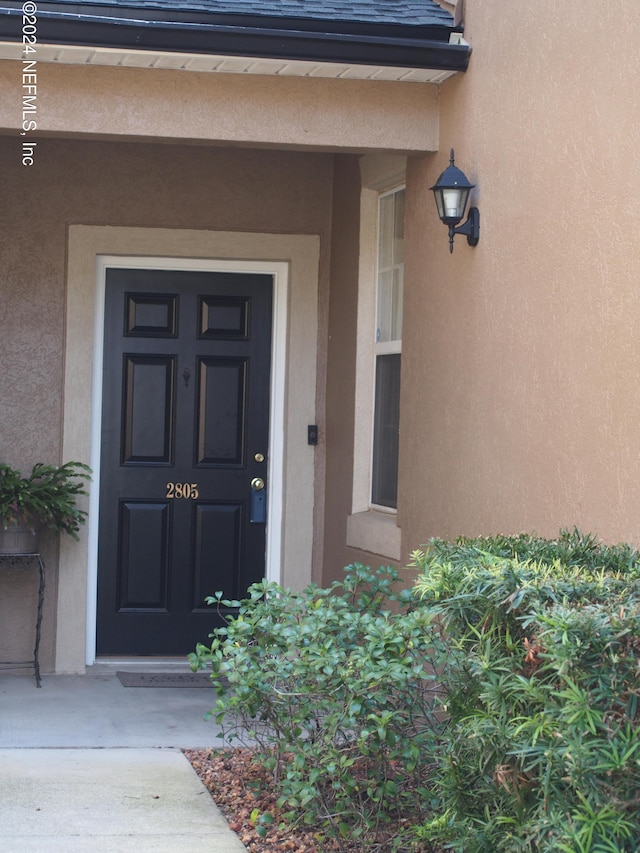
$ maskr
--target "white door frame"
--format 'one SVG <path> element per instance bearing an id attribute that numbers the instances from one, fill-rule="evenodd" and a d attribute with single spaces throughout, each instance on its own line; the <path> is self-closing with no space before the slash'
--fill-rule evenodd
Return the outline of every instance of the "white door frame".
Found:
<path id="1" fill-rule="evenodd" d="M 95 646 L 101 391 L 105 275 L 108 266 L 131 266 L 201 270 L 224 270 L 262 272 L 274 276 L 274 313 L 271 393 L 270 508 L 267 550 L 268 577 L 298 590 L 310 583 L 314 524 L 315 464 L 313 449 L 307 445 L 306 424 L 317 422 L 316 404 L 319 238 L 315 235 L 296 235 L 241 232 L 222 232 L 75 225 L 69 226 L 68 243 L 63 446 L 63 459 L 89 462 L 96 473 L 90 487 L 88 526 L 81 531 L 80 543 L 61 539 L 56 620 L 56 673 L 84 672 L 85 665 L 95 663 Z"/>
<path id="2" fill-rule="evenodd" d="M 286 379 L 286 339 L 289 274 L 289 265 L 284 262 L 217 260 L 206 261 L 193 259 L 107 256 L 97 257 L 94 344 L 94 379 L 92 393 L 92 425 L 90 466 L 93 472 L 89 511 L 87 639 L 87 665 L 96 661 L 99 502 L 101 471 L 101 442 L 106 284 L 107 270 L 121 268 L 172 271 L 255 273 L 270 275 L 273 284 L 269 429 L 269 444 L 267 478 L 269 486 L 269 509 L 266 530 L 265 574 L 268 580 L 281 582 L 282 522 L 284 445 L 284 391 Z"/>

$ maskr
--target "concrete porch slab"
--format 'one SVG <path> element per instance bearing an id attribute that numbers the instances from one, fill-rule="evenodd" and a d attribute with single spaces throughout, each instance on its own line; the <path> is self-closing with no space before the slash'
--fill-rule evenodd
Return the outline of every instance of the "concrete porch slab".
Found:
<path id="1" fill-rule="evenodd" d="M 4 673 L 0 675 L 0 748 L 178 747 L 183 748 L 221 747 L 225 743 L 217 736 L 220 730 L 214 721 L 204 721 L 204 715 L 215 703 L 216 695 L 213 689 L 155 688 L 124 688 L 114 672 L 98 671 L 82 676 L 66 676 L 46 675 L 42 677 L 42 687 L 38 689 L 32 676 Z"/>

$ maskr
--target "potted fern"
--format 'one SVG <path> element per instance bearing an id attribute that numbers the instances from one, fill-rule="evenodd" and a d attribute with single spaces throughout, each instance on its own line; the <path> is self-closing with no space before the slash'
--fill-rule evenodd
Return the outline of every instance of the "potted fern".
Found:
<path id="1" fill-rule="evenodd" d="M 77 540 L 80 527 L 86 520 L 86 511 L 79 509 L 76 503 L 78 496 L 87 494 L 85 487 L 91 473 L 90 467 L 78 462 L 68 462 L 59 467 L 40 463 L 34 465 L 29 476 L 23 476 L 21 471 L 0 463 L 0 554 L 33 553 L 37 551 L 37 532 L 40 527 L 52 529 L 62 533 L 67 533 Z"/>

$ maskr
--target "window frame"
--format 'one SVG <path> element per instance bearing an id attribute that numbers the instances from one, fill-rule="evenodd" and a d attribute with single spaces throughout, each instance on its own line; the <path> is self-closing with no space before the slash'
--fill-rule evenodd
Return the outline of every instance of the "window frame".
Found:
<path id="1" fill-rule="evenodd" d="M 381 195 L 406 188 L 406 158 L 398 155 L 366 155 L 361 158 L 360 243 L 356 348 L 356 371 L 352 508 L 347 520 L 347 546 L 364 550 L 398 562 L 401 556 L 401 530 L 398 524 L 397 509 L 371 504 L 371 477 L 375 380 L 375 340 L 377 300 L 377 267 L 379 199 Z"/>
<path id="2" fill-rule="evenodd" d="M 374 500 L 376 452 L 375 427 L 377 420 L 377 391 L 378 359 L 387 355 L 402 355 L 402 317 L 403 295 L 400 291 L 399 307 L 400 319 L 399 318 L 400 333 L 399 337 L 388 340 L 378 340 L 378 334 L 380 327 L 381 302 L 380 287 L 380 280 L 382 271 L 380 266 L 381 230 L 381 212 L 383 200 L 396 195 L 401 192 L 406 194 L 406 185 L 404 181 L 399 185 L 377 194 L 378 210 L 376 234 L 376 271 L 375 280 L 376 318 L 373 333 L 374 340 L 373 395 L 371 433 L 370 494 L 370 509 L 375 511 L 397 514 L 397 496 L 395 506 L 379 503 Z M 401 289 L 404 284 L 404 249 L 401 265 L 394 262 L 386 269 L 393 272 L 398 266 L 402 266 L 402 278 Z M 396 479 L 397 477 L 397 460 L 396 462 Z M 404 227 L 403 229 L 403 244 L 404 242 Z M 393 246 L 390 253 L 393 255 Z"/>

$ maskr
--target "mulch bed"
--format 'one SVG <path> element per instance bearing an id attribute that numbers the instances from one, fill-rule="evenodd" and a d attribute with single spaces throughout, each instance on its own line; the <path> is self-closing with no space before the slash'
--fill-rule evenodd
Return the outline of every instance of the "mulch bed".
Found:
<path id="1" fill-rule="evenodd" d="M 269 774 L 255 761 L 253 751 L 249 748 L 213 750 L 184 750 L 185 755 L 221 810 L 232 829 L 251 853 L 278 853 L 282 851 L 294 853 L 355 853 L 363 849 L 361 841 L 353 842 L 324 838 L 321 832 L 313 828 L 293 828 L 284 823 L 282 814 L 276 805 L 276 797 Z M 259 836 L 256 827 L 256 815 L 270 812 L 274 819 L 265 837 Z M 370 849 L 376 853 L 389 853 L 393 848 L 392 843 L 380 839 Z M 405 853 L 415 853 L 410 848 L 405 848 Z M 396 834 L 391 827 L 390 837 Z"/>

